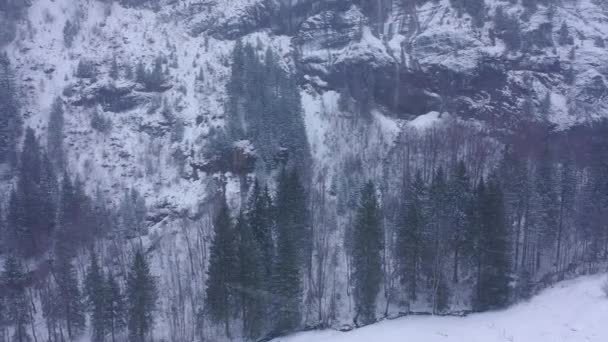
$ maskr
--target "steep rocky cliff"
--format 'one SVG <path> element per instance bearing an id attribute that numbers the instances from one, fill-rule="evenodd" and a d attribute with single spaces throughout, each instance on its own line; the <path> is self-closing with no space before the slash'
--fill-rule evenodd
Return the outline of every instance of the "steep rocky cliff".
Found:
<path id="1" fill-rule="evenodd" d="M 43 132 L 52 99 L 59 95 L 68 106 L 66 138 L 72 166 L 112 188 L 142 184 L 154 199 L 175 195 L 166 189 L 191 183 L 191 165 L 196 164 L 209 129 L 223 125 L 225 93 L 231 50 L 236 38 L 276 50 L 291 71 L 297 73 L 305 100 L 310 143 L 320 151 L 330 140 L 317 134 L 326 126 L 316 113 L 324 96 L 333 101 L 339 96 L 356 101 L 358 112 L 376 112 L 395 123 L 434 111 L 491 124 L 496 129 L 514 127 L 520 122 L 547 121 L 559 130 L 606 116 L 605 65 L 608 55 L 604 42 L 607 36 L 606 9 L 601 1 L 541 1 L 533 8 L 508 1 L 487 1 L 478 13 L 455 1 L 267 1 L 144 1 L 142 5 L 122 7 L 120 3 L 95 1 L 40 1 L 33 1 L 16 22 L 16 37 L 4 48 L 16 68 L 27 124 Z M 128 65 L 134 70 L 139 61 L 151 67 L 158 56 L 167 74 L 166 84 L 158 89 L 148 89 L 136 82 L 108 77 L 114 60 L 122 72 Z M 93 110 L 100 111 L 113 122 L 113 130 L 104 134 L 95 131 L 87 124 Z M 163 105 L 184 124 L 184 136 L 170 141 L 169 135 L 176 123 L 162 114 Z M 78 62 L 90 63 L 95 70 L 94 78 L 77 76 Z M 176 172 L 171 155 L 184 154 L 184 172 Z M 183 198 L 170 201 L 188 206 L 193 202 Z M 72 32 L 66 43 L 66 25 L 75 27 Z M 318 155 L 317 167 L 330 162 Z M 157 160 L 151 162 L 144 156 L 153 154 Z M 202 70 L 204 81 L 197 77 Z"/>

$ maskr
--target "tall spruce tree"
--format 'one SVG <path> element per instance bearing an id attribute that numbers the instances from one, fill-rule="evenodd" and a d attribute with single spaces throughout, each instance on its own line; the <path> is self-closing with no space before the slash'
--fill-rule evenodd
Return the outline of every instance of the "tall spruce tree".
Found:
<path id="1" fill-rule="evenodd" d="M 125 191 L 124 196 L 119 208 L 120 222 L 120 231 L 125 237 L 132 238 L 141 236 L 145 234 L 145 217 L 147 210 L 145 201 L 136 189 L 132 189 L 129 191 Z"/>
<path id="2" fill-rule="evenodd" d="M 9 58 L 5 53 L 0 53 L 0 163 L 11 162 L 14 166 L 16 159 L 17 143 L 22 131 L 22 125 L 23 121 L 19 112 L 19 107 L 17 99 L 17 89 L 14 75 Z"/>
<path id="3" fill-rule="evenodd" d="M 20 255 L 27 257 L 39 255 L 47 250 L 52 229 L 55 223 L 54 210 L 54 175 L 51 169 L 41 154 L 38 141 L 33 130 L 28 127 L 21 155 L 17 184 L 9 201 L 8 225 L 11 244 Z"/>
<path id="4" fill-rule="evenodd" d="M 113 80 L 117 80 L 119 77 L 119 67 L 118 62 L 116 58 L 116 56 L 113 56 L 110 66 L 109 75 Z"/>
<path id="5" fill-rule="evenodd" d="M 0 336 L 4 336 L 6 327 L 7 326 L 6 311 L 6 300 L 4 290 L 0 295 Z M 0 283 L 3 286 L 1 277 L 0 279 Z"/>
<path id="6" fill-rule="evenodd" d="M 58 292 L 58 315 L 60 320 L 65 323 L 69 339 L 75 339 L 80 333 L 84 331 L 86 322 L 85 313 L 85 305 L 79 286 L 77 271 L 73 264 L 72 259 L 74 254 L 66 243 L 62 244 L 56 241 L 56 248 L 53 263 L 53 273 Z"/>
<path id="7" fill-rule="evenodd" d="M 586 262 L 593 263 L 600 261 L 608 257 L 608 227 L 605 223 L 608 219 L 608 176 L 608 140 L 606 133 L 608 130 L 608 124 L 602 123 L 599 128 L 599 134 L 595 135 L 592 143 L 591 152 L 592 159 L 590 165 L 588 173 L 588 178 L 581 190 L 581 194 L 578 206 L 577 225 L 581 226 L 581 232 L 586 240 L 585 255 Z"/>
<path id="8" fill-rule="evenodd" d="M 479 311 L 503 308 L 508 304 L 510 297 L 510 285 L 511 273 L 510 262 L 511 258 L 510 249 L 510 232 L 506 225 L 503 193 L 499 182 L 491 177 L 486 186 L 482 180 L 477 190 L 478 195 L 479 225 L 477 264 L 478 262 L 476 291 L 474 302 L 474 308 Z"/>
<path id="9" fill-rule="evenodd" d="M 67 173 L 64 173 L 63 178 L 58 211 L 58 226 L 55 236 L 56 250 L 60 249 L 63 254 L 70 258 L 76 257 L 78 250 L 84 240 L 84 235 L 88 227 L 86 224 L 86 206 L 85 199 L 80 196 L 83 193 L 76 187 L 79 187 L 78 183 L 73 183 Z"/>
<path id="10" fill-rule="evenodd" d="M 154 313 L 156 309 L 157 295 L 157 287 L 145 257 L 142 251 L 139 248 L 135 253 L 127 281 L 127 296 L 128 320 L 129 340 L 133 342 L 144 342 L 148 340 L 154 324 Z"/>
<path id="11" fill-rule="evenodd" d="M 456 284 L 459 280 L 459 267 L 461 260 L 471 248 L 471 238 L 467 231 L 470 224 L 470 213 L 472 202 L 469 175 L 468 177 L 466 166 L 463 161 L 459 161 L 455 167 L 450 181 L 448 185 L 448 197 L 449 205 L 448 209 L 449 239 L 449 243 L 453 252 L 453 268 L 452 281 Z"/>
<path id="12" fill-rule="evenodd" d="M 301 310 L 302 290 L 301 283 L 303 267 L 302 260 L 302 251 L 303 247 L 301 243 L 302 230 L 305 226 L 302 221 L 305 215 L 302 211 L 306 209 L 300 206 L 305 203 L 299 202 L 300 196 L 297 192 L 300 188 L 297 184 L 297 177 L 290 176 L 284 168 L 279 177 L 276 199 L 277 250 L 272 277 L 272 284 L 274 300 L 273 309 L 274 332 L 278 334 L 295 330 L 299 326 L 301 319 Z"/>
<path id="13" fill-rule="evenodd" d="M 427 238 L 428 257 L 425 259 L 424 270 L 431 282 L 431 296 L 433 313 L 439 313 L 441 301 L 446 303 L 447 299 L 442 298 L 446 293 L 444 284 L 445 280 L 444 272 L 445 256 L 448 239 L 450 219 L 450 205 L 448 187 L 446 176 L 442 167 L 439 167 L 435 173 L 429 188 L 429 208 Z"/>
<path id="14" fill-rule="evenodd" d="M 236 288 L 238 280 L 238 261 L 237 240 L 227 204 L 222 200 L 218 213 L 214 221 L 214 237 L 210 249 L 210 254 L 206 293 L 206 300 L 208 312 L 212 320 L 216 322 L 224 325 L 226 335 L 230 337 L 230 321 L 236 312 L 235 307 L 238 298 Z"/>
<path id="15" fill-rule="evenodd" d="M 4 262 L 4 268 L 1 280 L 3 289 L 4 303 L 6 309 L 5 318 L 8 324 L 13 326 L 13 334 L 12 341 L 19 342 L 26 342 L 31 340 L 27 332 L 27 324 L 31 322 L 32 318 L 28 309 L 29 303 L 26 288 L 26 276 L 20 260 L 13 254 L 9 254 Z"/>
<path id="16" fill-rule="evenodd" d="M 562 271 L 564 242 L 570 235 L 569 229 L 572 222 L 572 219 L 575 208 L 577 186 L 576 173 L 573 161 L 569 155 L 562 165 L 561 170 L 559 192 L 559 212 L 557 234 L 556 248 L 554 265 L 557 272 Z"/>
<path id="17" fill-rule="evenodd" d="M 382 279 L 382 254 L 384 237 L 380 219 L 380 211 L 376 195 L 374 184 L 369 180 L 362 189 L 354 223 L 352 260 L 353 274 L 354 298 L 356 315 L 355 324 L 369 324 L 375 320 L 376 302 Z"/>
<path id="18" fill-rule="evenodd" d="M 261 249 L 244 215 L 242 214 L 237 218 L 236 231 L 238 238 L 238 279 L 240 295 L 240 300 L 244 334 L 248 339 L 255 340 L 260 337 L 263 332 L 264 324 L 264 320 L 266 316 L 269 294 L 265 285 L 265 266 Z"/>
<path id="19" fill-rule="evenodd" d="M 33 234 L 30 229 L 26 225 L 26 216 L 23 195 L 18 188 L 12 190 L 9 198 L 7 220 L 6 244 L 9 251 L 26 257 L 32 249 Z"/>
<path id="20" fill-rule="evenodd" d="M 418 297 L 418 277 L 419 279 L 424 246 L 424 234 L 427 222 L 427 189 L 421 174 L 418 170 L 415 177 L 409 185 L 408 197 L 403 202 L 403 207 L 397 229 L 396 237 L 398 262 L 402 284 L 407 287 L 408 296 L 409 302 L 415 302 Z"/>
<path id="21" fill-rule="evenodd" d="M 105 280 L 101 267 L 99 266 L 95 252 L 91 250 L 90 257 L 90 264 L 87 270 L 84 290 L 89 310 L 91 313 L 90 321 L 92 334 L 92 341 L 97 342 L 104 341 L 106 333 L 105 307 L 107 300 L 106 298 L 107 294 Z"/>
<path id="22" fill-rule="evenodd" d="M 552 158 L 552 153 L 546 148 L 542 154 L 536 167 L 535 178 L 535 189 L 537 198 L 536 207 L 538 218 L 537 227 L 539 240 L 537 250 L 536 267 L 539 268 L 552 259 L 553 255 L 551 255 L 555 248 L 557 238 L 559 211 L 559 196 L 554 164 Z"/>
<path id="23" fill-rule="evenodd" d="M 250 228 L 260 250 L 264 263 L 263 276 L 268 290 L 272 271 L 272 262 L 274 258 L 273 223 L 273 215 L 272 200 L 269 194 L 267 187 L 262 188 L 256 178 L 254 183 L 251 196 L 248 207 L 247 218 Z"/>
<path id="24" fill-rule="evenodd" d="M 63 144 L 64 126 L 64 115 L 63 102 L 61 98 L 57 97 L 53 102 L 49 118 L 47 132 L 47 152 L 50 159 L 56 170 L 60 170 L 63 169 L 65 161 Z"/>
<path id="25" fill-rule="evenodd" d="M 521 260 L 522 264 L 526 262 L 520 242 L 528 232 L 524 231 L 524 225 L 526 221 L 526 213 L 529 203 L 530 187 L 528 186 L 529 180 L 529 175 L 526 164 L 522 157 L 517 154 L 512 146 L 506 146 L 498 166 L 499 179 L 502 185 L 504 194 L 506 215 L 508 224 L 512 225 L 513 229 L 514 251 L 514 262 L 513 267 L 514 271 L 518 269 Z"/>
<path id="26" fill-rule="evenodd" d="M 112 342 L 116 342 L 119 334 L 123 331 L 126 326 L 125 314 L 125 302 L 123 294 L 117 281 L 110 271 L 105 281 L 104 310 L 104 325 L 111 337 Z"/>
<path id="27" fill-rule="evenodd" d="M 298 263 L 302 269 L 302 271 L 309 272 L 311 259 L 312 247 L 312 239 L 307 202 L 307 194 L 300 180 L 299 174 L 297 170 L 288 171 L 283 169 L 279 178 L 276 203 L 276 222 L 278 230 L 288 231 L 293 237 L 296 250 Z"/>

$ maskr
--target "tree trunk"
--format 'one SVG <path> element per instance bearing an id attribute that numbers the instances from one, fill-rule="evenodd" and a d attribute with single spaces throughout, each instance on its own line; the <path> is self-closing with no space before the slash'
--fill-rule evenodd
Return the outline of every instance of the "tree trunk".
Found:
<path id="1" fill-rule="evenodd" d="M 459 247 L 457 246 L 454 250 L 454 260 L 453 277 L 453 281 L 454 283 L 458 283 L 459 279 L 458 278 L 458 273 L 459 255 Z"/>
<path id="2" fill-rule="evenodd" d="M 557 242 L 557 246 L 555 265 L 555 271 L 558 272 L 560 271 L 560 260 L 561 246 L 562 240 L 563 224 L 564 202 L 563 197 L 560 202 L 560 206 L 559 221 L 558 225 Z"/>

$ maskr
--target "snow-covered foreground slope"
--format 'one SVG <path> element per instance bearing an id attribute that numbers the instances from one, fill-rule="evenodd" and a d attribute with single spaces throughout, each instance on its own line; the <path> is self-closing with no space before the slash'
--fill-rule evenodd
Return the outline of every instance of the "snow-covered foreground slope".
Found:
<path id="1" fill-rule="evenodd" d="M 601 284 L 605 276 L 591 276 L 559 283 L 525 303 L 519 304 L 504 311 L 476 314 L 465 317 L 442 317 L 412 316 L 390 321 L 383 322 L 345 333 L 334 331 L 308 332 L 274 340 L 276 342 L 360 342 L 375 341 L 390 342 L 413 341 L 436 342 L 533 342 L 608 341 L 608 300 L 601 291 Z"/>

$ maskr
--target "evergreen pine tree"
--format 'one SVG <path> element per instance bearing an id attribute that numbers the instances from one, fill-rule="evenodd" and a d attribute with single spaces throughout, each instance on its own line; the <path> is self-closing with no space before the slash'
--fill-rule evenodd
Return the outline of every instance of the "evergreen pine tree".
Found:
<path id="1" fill-rule="evenodd" d="M 54 177 L 52 170 L 41 155 L 39 143 L 32 129 L 28 129 L 21 154 L 21 160 L 16 187 L 9 202 L 8 226 L 11 244 L 19 254 L 25 257 L 31 257 L 42 253 L 48 249 L 50 234 L 55 222 L 54 217 L 53 193 Z"/>
<path id="2" fill-rule="evenodd" d="M 142 60 L 139 60 L 136 66 L 135 71 L 135 81 L 141 84 L 145 84 L 147 77 L 147 71 L 145 66 Z"/>
<path id="3" fill-rule="evenodd" d="M 3 209 L 0 206 L 0 250 L 5 251 L 7 248 L 8 241 L 7 243 L 6 239 L 6 223 Z M 1 298 L 0 301 L 1 303 Z"/>
<path id="4" fill-rule="evenodd" d="M 538 246 L 536 262 L 538 268 L 551 257 L 551 253 L 555 247 L 558 233 L 559 201 L 558 187 L 556 177 L 554 165 L 552 161 L 552 154 L 547 148 L 542 154 L 536 167 L 535 180 L 535 188 L 537 200 L 535 204 L 538 217 L 537 227 L 538 231 Z"/>
<path id="5" fill-rule="evenodd" d="M 41 207 L 40 214 L 47 223 L 48 233 L 50 235 L 56 223 L 56 218 L 57 202 L 59 198 L 59 191 L 57 175 L 49 158 L 48 154 L 44 153 L 41 157 L 42 162 L 41 171 L 41 177 L 39 182 Z"/>
<path id="6" fill-rule="evenodd" d="M 433 309 L 435 314 L 443 314 L 447 312 L 450 306 L 450 288 L 447 282 L 443 273 L 439 273 L 437 282 L 434 295 L 434 304 L 433 302 L 434 307 Z"/>
<path id="7" fill-rule="evenodd" d="M 263 273 L 265 281 L 270 280 L 272 269 L 272 261 L 274 257 L 274 243 L 272 235 L 273 222 L 272 203 L 267 187 L 262 188 L 256 178 L 253 186 L 252 193 L 248 207 L 247 220 L 253 235 L 259 247 L 264 263 L 264 268 Z"/>
<path id="8" fill-rule="evenodd" d="M 298 230 L 301 226 L 298 203 L 292 181 L 297 178 L 290 177 L 285 169 L 280 174 L 276 199 L 277 250 L 272 277 L 273 297 L 274 295 L 273 312 L 274 332 L 278 334 L 293 331 L 299 326 L 301 319 L 301 310 L 302 290 L 301 286 L 302 266 L 300 255 L 298 251 L 300 246 L 299 241 L 301 234 Z"/>
<path id="9" fill-rule="evenodd" d="M 374 184 L 371 181 L 365 184 L 361 192 L 360 202 L 358 207 L 354 224 L 353 239 L 353 248 L 352 255 L 354 296 L 356 316 L 355 321 L 358 324 L 369 324 L 375 320 L 376 300 L 379 292 L 382 279 L 382 258 L 381 253 L 383 249 L 383 243 L 384 239 L 381 225 L 379 208 L 376 196 Z"/>
<path id="10" fill-rule="evenodd" d="M 450 206 L 448 186 L 445 174 L 442 167 L 439 167 L 435 173 L 429 189 L 429 201 L 428 230 L 426 235 L 428 244 L 427 249 L 428 257 L 425 258 L 424 269 L 428 279 L 431 281 L 431 297 L 433 313 L 438 313 L 441 300 L 440 296 L 447 292 L 440 293 L 442 282 L 445 278 L 443 273 L 444 269 L 445 255 L 447 248 L 450 220 Z"/>
<path id="11" fill-rule="evenodd" d="M 119 209 L 120 221 L 121 225 L 120 229 L 125 237 L 131 238 L 145 235 L 145 218 L 147 210 L 144 198 L 142 198 L 137 190 L 131 188 L 131 191 L 125 191 L 124 196 Z"/>
<path id="12" fill-rule="evenodd" d="M 310 155 L 303 119 L 300 94 L 296 76 L 282 68 L 277 57 L 271 49 L 267 49 L 264 62 L 260 61 L 255 48 L 249 44 L 245 45 L 239 40 L 234 47 L 232 58 L 232 74 L 227 86 L 228 101 L 226 109 L 228 138 L 233 141 L 247 138 L 251 140 L 255 146 L 261 160 L 267 168 L 272 168 L 288 160 L 300 170 L 308 170 Z"/>
<path id="13" fill-rule="evenodd" d="M 396 241 L 397 245 L 397 255 L 402 284 L 407 285 L 408 295 L 409 302 L 416 302 L 418 294 L 418 280 L 420 271 L 424 245 L 424 239 L 423 235 L 426 228 L 427 218 L 426 218 L 427 192 L 426 186 L 419 171 L 409 186 L 408 197 L 403 202 L 404 207 L 402 211 L 402 215 L 398 224 Z"/>
<path id="14" fill-rule="evenodd" d="M 0 295 L 0 333 L 3 336 L 5 330 L 7 325 L 6 312 L 6 300 L 4 290 Z M 3 286 L 1 277 L 0 279 L 0 285 L 2 285 Z"/>
<path id="15" fill-rule="evenodd" d="M 569 235 L 569 225 L 571 224 L 573 215 L 575 208 L 577 184 L 575 166 L 570 156 L 568 156 L 565 162 L 562 164 L 559 191 L 559 212 L 557 233 L 556 254 L 554 263 L 556 271 L 562 271 L 562 258 L 564 253 L 563 248 L 565 241 Z"/>
<path id="16" fill-rule="evenodd" d="M 510 251 L 510 237 L 505 218 L 503 193 L 500 184 L 492 178 L 485 186 L 482 179 L 478 188 L 479 226 L 477 264 L 478 262 L 476 295 L 474 299 L 474 308 L 479 311 L 503 308 L 508 304 L 510 293 L 510 276 L 511 272 L 510 263 L 511 258 Z"/>
<path id="17" fill-rule="evenodd" d="M 56 170 L 60 170 L 63 169 L 65 161 L 63 144 L 64 126 L 64 112 L 62 99 L 58 96 L 53 102 L 49 118 L 47 130 L 47 152 L 50 159 Z"/>
<path id="18" fill-rule="evenodd" d="M 81 228 L 79 220 L 81 212 L 80 202 L 77 196 L 75 188 L 67 173 L 64 173 L 61 190 L 58 212 L 58 225 L 55 236 L 55 246 L 56 252 L 62 253 L 67 258 L 74 258 L 77 254 L 77 250 L 75 247 L 79 246 L 79 237 L 81 232 Z"/>
<path id="19" fill-rule="evenodd" d="M 224 324 L 226 336 L 230 336 L 230 320 L 234 316 L 235 310 L 234 306 L 237 301 L 236 287 L 238 279 L 238 267 L 237 244 L 235 230 L 232 224 L 228 206 L 223 199 L 218 213 L 214 221 L 214 237 L 210 249 L 210 257 L 207 282 L 206 297 L 207 308 L 211 318 L 213 321 Z"/>
<path id="20" fill-rule="evenodd" d="M 34 239 L 33 234 L 26 224 L 26 217 L 25 206 L 22 191 L 21 193 L 19 188 L 12 190 L 9 199 L 7 218 L 7 239 L 6 243 L 10 251 L 22 256 L 26 256 L 31 253 L 27 252 L 33 249 L 32 242 Z"/>
<path id="21" fill-rule="evenodd" d="M 104 341 L 107 330 L 105 324 L 106 322 L 105 317 L 106 295 L 105 278 L 102 270 L 98 263 L 96 254 L 91 250 L 90 260 L 90 264 L 86 274 L 84 291 L 87 301 L 88 307 L 91 313 L 91 319 L 92 341 L 96 342 L 100 341 Z"/>
<path id="22" fill-rule="evenodd" d="M 107 279 L 105 281 L 105 288 L 104 286 L 105 293 L 104 297 L 105 301 L 104 306 L 104 325 L 111 337 L 112 342 L 116 342 L 119 333 L 123 331 L 126 325 L 125 316 L 125 302 L 119 285 L 112 273 L 108 273 Z"/>
<path id="23" fill-rule="evenodd" d="M 240 299 L 243 322 L 243 327 L 244 335 L 248 338 L 254 340 L 261 336 L 263 330 L 265 317 L 269 295 L 265 285 L 265 266 L 260 247 L 244 215 L 242 213 L 237 220 L 236 229 L 238 236 L 238 253 L 239 267 L 237 272 L 240 292 Z"/>
<path id="24" fill-rule="evenodd" d="M 453 272 L 452 281 L 456 284 L 459 280 L 459 266 L 462 258 L 471 248 L 471 244 L 470 237 L 467 231 L 470 224 L 470 219 L 469 215 L 472 203 L 470 181 L 467 172 L 466 166 L 463 161 L 459 161 L 456 166 L 448 186 L 448 199 L 449 203 L 448 212 L 449 228 L 450 226 L 449 237 L 449 243 L 453 252 Z"/>
<path id="25" fill-rule="evenodd" d="M 503 188 L 507 221 L 513 225 L 514 235 L 513 234 L 514 244 L 514 261 L 513 268 L 517 271 L 519 260 L 525 261 L 520 243 L 521 237 L 525 235 L 529 232 L 524 231 L 524 225 L 526 222 L 526 212 L 529 205 L 531 188 L 528 186 L 529 180 L 529 176 L 526 163 L 520 156 L 516 154 L 512 146 L 507 146 L 500 161 L 498 166 L 499 178 Z"/>
<path id="26" fill-rule="evenodd" d="M 570 34 L 569 29 L 566 23 L 564 21 L 558 31 L 558 37 L 557 41 L 560 46 L 570 45 L 574 44 L 574 40 Z"/>
<path id="27" fill-rule="evenodd" d="M 600 125 L 600 133 L 595 138 L 592 145 L 591 155 L 593 156 L 589 170 L 589 175 L 587 180 L 582 189 L 578 207 L 577 224 L 580 228 L 588 245 L 585 249 L 585 261 L 592 263 L 596 262 L 608 257 L 608 228 L 605 223 L 608 218 L 608 176 L 608 140 L 605 135 L 608 127 L 605 123 Z"/>
<path id="28" fill-rule="evenodd" d="M 78 281 L 77 272 L 72 262 L 72 253 L 68 253 L 68 247 L 64 246 L 56 248 L 53 266 L 53 273 L 57 287 L 59 296 L 58 311 L 59 318 L 63 321 L 67 329 L 67 332 L 70 339 L 76 338 L 85 328 L 85 305 L 79 286 Z"/>
<path id="29" fill-rule="evenodd" d="M 552 92 L 548 91 L 543 98 L 539 106 L 539 110 L 543 120 L 548 121 L 549 115 L 551 111 L 552 104 L 551 93 Z"/>
<path id="30" fill-rule="evenodd" d="M 145 257 L 142 251 L 138 249 L 135 253 L 127 281 L 127 298 L 128 320 L 129 340 L 133 342 L 143 342 L 147 341 L 154 324 L 154 312 L 156 308 L 157 294 L 157 290 L 155 281 L 151 273 Z"/>
<path id="31" fill-rule="evenodd" d="M 16 164 L 16 149 L 17 143 L 22 131 L 22 125 L 23 121 L 19 112 L 19 107 L 17 99 L 17 89 L 15 83 L 15 79 L 9 58 L 5 53 L 0 53 L 0 164 L 8 162 Z"/>
<path id="32" fill-rule="evenodd" d="M 119 66 L 116 57 L 114 56 L 111 63 L 109 72 L 109 76 L 114 80 L 117 80 L 119 77 Z"/>
<path id="33" fill-rule="evenodd" d="M 227 86 L 226 92 L 228 96 L 227 113 L 227 131 L 228 137 L 232 140 L 236 140 L 241 139 L 244 135 L 244 130 L 243 126 L 244 118 L 242 108 L 243 104 L 245 68 L 245 63 L 244 48 L 242 40 L 237 40 L 232 55 L 232 61 L 231 76 Z"/>
<path id="34" fill-rule="evenodd" d="M 134 76 L 135 76 L 134 73 L 132 65 L 127 63 L 125 67 L 124 75 L 125 79 L 129 80 L 133 80 Z"/>
<path id="35" fill-rule="evenodd" d="M 282 227 L 288 227 L 293 234 L 294 242 L 296 246 L 298 262 L 303 271 L 309 272 L 310 268 L 312 248 L 312 239 L 307 202 L 306 192 L 302 184 L 297 170 L 294 169 L 290 172 L 285 171 L 279 182 L 276 207 L 277 215 L 277 226 Z"/>
<path id="36" fill-rule="evenodd" d="M 25 342 L 30 340 L 27 330 L 27 324 L 31 322 L 31 317 L 28 310 L 28 301 L 25 284 L 26 280 L 26 276 L 20 261 L 14 254 L 9 254 L 4 262 L 4 268 L 1 280 L 3 289 L 4 303 L 6 309 L 5 318 L 8 324 L 14 326 L 12 341 L 19 342 Z"/>

